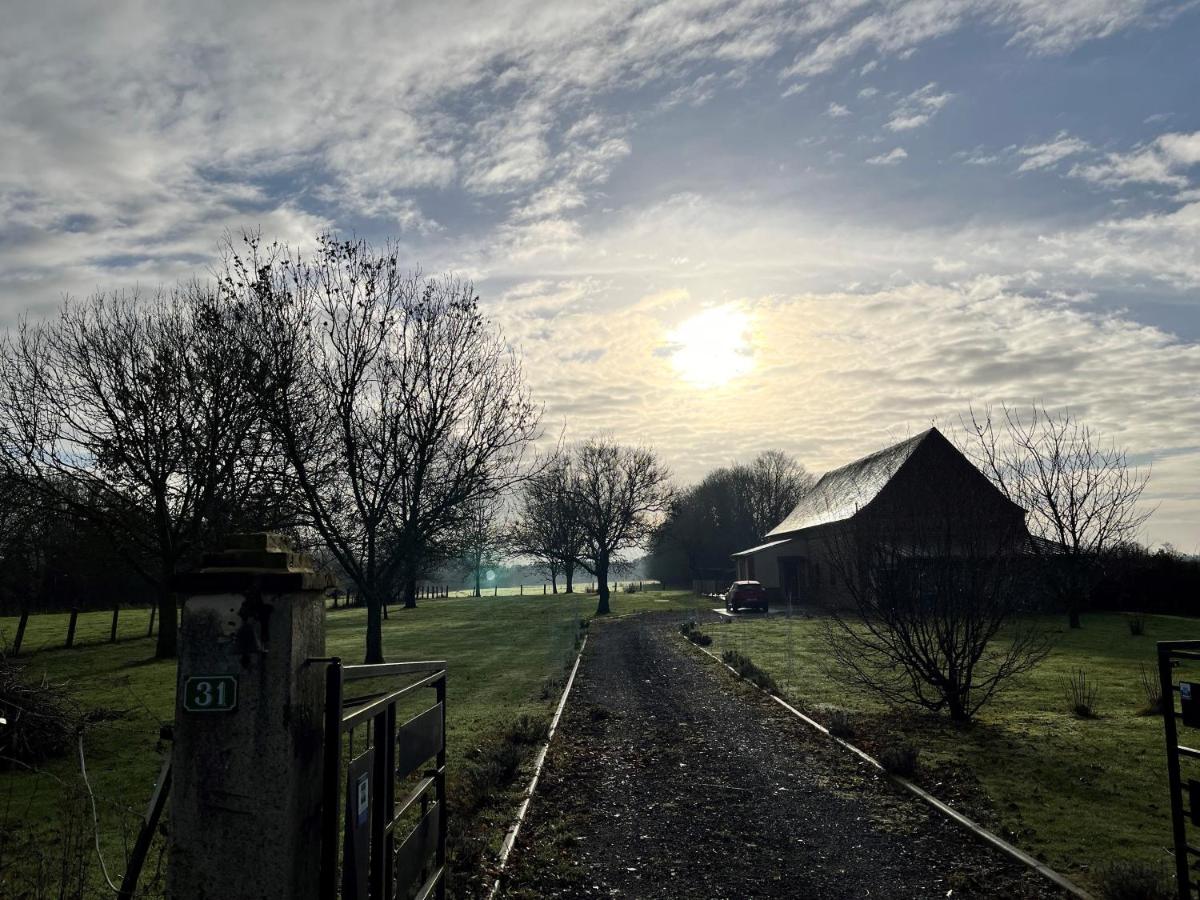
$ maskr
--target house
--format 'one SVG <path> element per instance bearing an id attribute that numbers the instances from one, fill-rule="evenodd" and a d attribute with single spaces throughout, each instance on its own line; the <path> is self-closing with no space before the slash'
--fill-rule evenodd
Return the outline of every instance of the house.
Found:
<path id="1" fill-rule="evenodd" d="M 738 580 L 759 580 L 773 599 L 815 605 L 840 602 L 839 577 L 844 580 L 846 535 L 887 533 L 894 540 L 916 542 L 920 534 L 945 529 L 946 522 L 956 523 L 955 531 L 995 535 L 999 541 L 1026 536 L 1025 511 L 1009 500 L 935 427 L 827 473 L 800 500 L 790 514 L 765 536 L 765 543 L 733 554 Z"/>

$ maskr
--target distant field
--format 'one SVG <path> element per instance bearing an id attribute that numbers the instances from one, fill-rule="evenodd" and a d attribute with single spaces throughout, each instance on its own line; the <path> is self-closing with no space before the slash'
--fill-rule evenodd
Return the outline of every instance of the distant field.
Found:
<path id="1" fill-rule="evenodd" d="M 469 753 L 523 713 L 548 716 L 565 665 L 573 656 L 577 623 L 594 612 L 595 596 L 581 595 L 536 596 L 422 601 L 416 610 L 393 609 L 383 628 L 386 659 L 445 659 L 448 663 L 448 742 L 451 783 Z M 114 880 L 123 871 L 124 847 L 132 842 L 136 819 L 142 814 L 162 759 L 156 747 L 160 724 L 174 718 L 175 663 L 153 661 L 153 640 L 145 637 L 149 611 L 122 612 L 119 643 L 108 644 L 111 612 L 80 615 L 74 649 L 61 650 L 68 615 L 32 616 L 24 643 L 30 675 L 68 683 L 82 709 L 94 719 L 84 732 L 88 771 L 97 796 L 104 853 Z M 70 753 L 35 773 L 16 771 L 0 773 L 0 897 L 25 897 L 39 852 L 49 860 L 62 855 L 54 843 L 65 819 L 91 811 L 66 801 L 82 787 L 77 756 Z M 341 609 L 327 615 L 327 651 L 351 662 L 361 661 L 365 614 L 358 609 Z M 681 608 L 692 600 L 680 591 L 613 595 L 613 615 L 652 609 Z M 512 804 L 500 804 L 484 818 L 494 843 L 500 840 Z M 89 850 L 90 877 L 95 897 L 108 893 Z M 0 618 L 0 640 L 11 641 L 16 628 L 16 618 Z M 84 822 L 83 839 L 91 841 L 90 821 Z"/>
<path id="2" fill-rule="evenodd" d="M 1148 617 L 1145 636 L 1132 637 L 1124 615 L 1085 615 L 1084 628 L 1072 631 L 1058 617 L 1043 620 L 1057 643 L 1049 659 L 982 710 L 975 724 L 963 730 L 930 715 L 890 715 L 874 697 L 845 689 L 829 677 L 818 621 L 799 617 L 743 618 L 733 624 L 708 626 L 714 650 L 739 649 L 776 678 L 786 698 L 822 718 L 825 703 L 857 713 L 855 742 L 874 750 L 904 738 L 920 747 L 923 784 L 940 798 L 989 806 L 997 824 L 1014 843 L 1085 885 L 1097 868 L 1114 859 L 1133 859 L 1168 865 L 1171 830 L 1162 720 L 1157 716 L 1138 715 L 1147 702 L 1140 681 L 1140 665 L 1156 673 L 1155 640 L 1200 638 L 1200 620 L 1162 616 Z M 1098 718 L 1081 720 L 1069 713 L 1063 684 L 1068 672 L 1082 668 L 1099 684 Z M 1200 777 L 1200 764 L 1194 764 L 1193 777 Z"/>

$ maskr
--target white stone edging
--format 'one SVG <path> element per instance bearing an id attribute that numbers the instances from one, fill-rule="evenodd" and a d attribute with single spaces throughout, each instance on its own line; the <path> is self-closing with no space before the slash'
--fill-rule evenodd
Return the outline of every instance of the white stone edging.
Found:
<path id="1" fill-rule="evenodd" d="M 588 638 L 585 634 L 568 679 L 549 727 L 546 739 L 535 758 L 533 775 L 523 794 L 523 799 L 518 811 L 516 819 L 506 835 L 500 849 L 496 878 L 487 896 L 489 900 L 493 900 L 499 890 L 503 873 L 536 789 L 550 744 L 553 738 L 574 682 Z"/>
<path id="2" fill-rule="evenodd" d="M 894 782 L 985 842 L 1014 860 L 1032 869 L 1065 891 L 1081 900 L 1095 900 L 1092 896 L 1073 882 L 1040 861 L 1016 847 L 925 791 L 908 779 L 896 774 L 887 772 L 877 760 L 856 746 L 832 734 L 827 728 L 798 710 L 780 697 L 765 690 L 742 676 L 713 652 L 688 640 L 687 642 L 716 661 L 735 676 L 761 692 L 810 726 L 827 736 L 877 769 Z"/>

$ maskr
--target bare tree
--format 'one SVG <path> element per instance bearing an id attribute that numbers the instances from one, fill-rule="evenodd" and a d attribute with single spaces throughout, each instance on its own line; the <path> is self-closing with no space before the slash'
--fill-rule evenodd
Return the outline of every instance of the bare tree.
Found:
<path id="1" fill-rule="evenodd" d="M 1029 610 L 1024 531 L 1010 520 L 1006 523 L 973 519 L 971 510 L 939 510 L 931 514 L 883 521 L 848 522 L 830 542 L 830 562 L 841 584 L 841 602 L 830 603 L 822 620 L 835 664 L 834 675 L 852 686 L 871 690 L 890 703 L 947 712 L 953 721 L 967 721 L 1014 677 L 1035 667 L 1048 652 L 1049 644 L 1032 620 L 1021 616 Z"/>
<path id="2" fill-rule="evenodd" d="M 655 533 L 652 543 L 652 570 L 665 581 L 720 577 L 732 573 L 730 555 L 760 542 L 766 533 L 783 521 L 814 482 L 813 478 L 795 458 L 781 451 L 769 450 L 759 454 L 752 463 L 714 469 L 698 483 L 680 492 L 676 497 L 667 516 Z"/>
<path id="3" fill-rule="evenodd" d="M 571 488 L 571 466 L 569 454 L 558 450 L 522 486 L 517 498 L 517 506 L 508 534 L 508 545 L 513 553 L 531 558 L 552 580 L 554 593 L 558 593 L 557 580 L 560 574 L 564 577 L 566 593 L 574 593 L 573 576 L 580 563 L 584 542 L 579 510 Z"/>
<path id="4" fill-rule="evenodd" d="M 1033 536 L 1032 549 L 1040 560 L 1044 580 L 1057 601 L 1068 611 L 1070 627 L 1077 628 L 1090 592 L 1099 579 L 1106 551 L 1132 541 L 1152 512 L 1138 505 L 1150 474 L 1129 463 L 1126 451 L 1095 433 L 1067 411 L 1055 414 L 1036 404 L 1025 417 L 1005 406 L 999 418 L 989 408 L 978 414 L 973 408 L 964 427 L 967 433 L 967 453 L 1006 496 L 1028 512 L 1028 527 Z"/>
<path id="5" fill-rule="evenodd" d="M 495 561 L 505 543 L 505 530 L 499 518 L 499 503 L 494 499 L 487 499 L 475 505 L 467 514 L 464 528 L 459 539 L 461 547 L 461 561 L 468 574 L 473 580 L 473 596 L 478 597 L 482 596 L 481 586 L 483 569 L 490 562 Z"/>
<path id="6" fill-rule="evenodd" d="M 57 319 L 40 323 L 23 322 L 16 334 L 7 336 L 0 352 L 0 436 L 3 464 L 71 513 L 102 524 L 125 559 L 157 589 L 160 629 L 155 653 L 160 657 L 175 656 L 177 615 L 170 581 L 181 561 L 194 552 L 213 528 L 223 525 L 222 511 L 244 509 L 271 478 L 273 453 L 270 435 L 262 426 L 246 393 L 245 362 L 237 347 L 221 339 L 222 312 L 213 292 L 197 284 L 144 299 L 135 294 L 95 295 L 83 304 L 67 301 Z"/>
<path id="7" fill-rule="evenodd" d="M 537 432 L 538 410 L 529 400 L 519 363 L 496 328 L 480 313 L 472 286 L 450 279 L 430 280 L 402 271 L 396 246 L 377 251 L 363 241 L 341 241 L 322 235 L 311 258 L 246 235 L 241 250 L 229 245 L 220 282 L 240 320 L 241 342 L 252 348 L 258 363 L 255 382 L 261 413 L 276 431 L 305 501 L 306 517 L 367 605 L 366 662 L 382 662 L 382 608 L 395 584 L 401 584 L 407 606 L 415 606 L 416 578 L 423 567 L 446 554 L 471 509 L 501 493 L 518 476 L 523 452 Z"/>
<path id="8" fill-rule="evenodd" d="M 613 564 L 617 562 L 622 551 L 642 547 L 651 536 L 660 516 L 668 509 L 672 496 L 668 471 L 649 449 L 619 445 L 609 440 L 593 439 L 576 448 L 572 455 L 570 471 L 571 493 L 577 509 L 584 542 L 581 565 L 597 578 L 599 594 L 597 616 L 610 613 L 608 577 Z"/>
<path id="9" fill-rule="evenodd" d="M 794 457 L 780 450 L 770 450 L 760 453 L 748 467 L 745 492 L 748 515 L 755 539 L 761 539 L 764 535 L 783 521 L 796 505 L 802 495 L 814 485 L 815 479 Z"/>

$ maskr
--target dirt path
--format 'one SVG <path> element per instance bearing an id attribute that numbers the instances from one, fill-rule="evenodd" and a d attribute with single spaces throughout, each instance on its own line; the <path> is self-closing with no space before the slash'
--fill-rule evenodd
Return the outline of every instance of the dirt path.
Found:
<path id="1" fill-rule="evenodd" d="M 835 898 L 1058 897 L 1044 881 L 986 847 L 895 788 L 866 765 L 811 730 L 681 642 L 669 617 L 639 617 L 600 624 L 595 628 L 528 819 L 514 853 L 505 897 L 745 898 L 752 897 Z"/>

